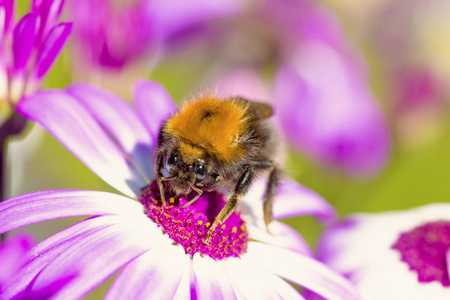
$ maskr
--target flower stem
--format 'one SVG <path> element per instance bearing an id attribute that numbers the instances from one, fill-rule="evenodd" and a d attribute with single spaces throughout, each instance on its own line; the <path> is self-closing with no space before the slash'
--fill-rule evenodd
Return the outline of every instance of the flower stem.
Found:
<path id="1" fill-rule="evenodd" d="M 4 193 L 5 187 L 5 179 L 6 167 L 5 169 L 6 163 L 6 146 L 5 139 L 4 137 L 0 137 L 0 204 L 5 198 L 5 191 Z M 0 244 L 5 238 L 5 234 L 1 234 L 0 237 Z"/>
<path id="2" fill-rule="evenodd" d="M 8 138 L 14 135 L 18 135 L 24 130 L 26 123 L 26 119 L 20 115 L 15 112 L 0 126 L 0 203 L 5 200 L 6 194 L 6 181 L 7 165 L 6 161 L 7 155 L 7 148 Z M 5 233 L 0 236 L 0 242 L 5 239 Z"/>

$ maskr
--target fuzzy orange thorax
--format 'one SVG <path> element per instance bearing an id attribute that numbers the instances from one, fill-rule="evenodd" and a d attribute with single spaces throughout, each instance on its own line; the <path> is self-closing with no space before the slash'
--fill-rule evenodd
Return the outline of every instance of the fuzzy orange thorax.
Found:
<path id="1" fill-rule="evenodd" d="M 194 157 L 198 157 L 203 151 L 207 151 L 213 154 L 219 159 L 229 162 L 234 160 L 240 157 L 244 154 L 244 150 L 238 142 L 248 127 L 248 119 L 245 114 L 246 114 L 247 107 L 234 100 L 223 100 L 210 96 L 205 96 L 185 103 L 178 113 L 172 116 L 167 122 L 165 128 L 166 132 L 171 134 L 182 141 L 182 151 Z"/>

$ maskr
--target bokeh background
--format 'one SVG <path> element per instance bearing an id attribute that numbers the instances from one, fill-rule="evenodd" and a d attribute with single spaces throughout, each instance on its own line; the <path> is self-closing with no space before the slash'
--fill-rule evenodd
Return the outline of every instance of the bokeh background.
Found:
<path id="1" fill-rule="evenodd" d="M 450 198 L 450 123 L 448 119 L 450 98 L 450 0 L 334 0 L 312 1 L 301 0 L 185 1 L 66 0 L 62 19 L 75 23 L 69 43 L 45 80 L 42 88 L 62 88 L 74 82 L 84 81 L 103 87 L 131 101 L 133 80 L 143 77 L 161 82 L 178 104 L 204 90 L 214 91 L 222 95 L 238 93 L 250 98 L 270 102 L 277 108 L 284 100 L 282 90 L 291 98 L 286 106 L 301 112 L 308 88 L 297 90 L 299 86 L 308 85 L 307 80 L 293 82 L 291 87 L 282 86 L 291 79 L 281 72 L 289 70 L 315 80 L 315 91 L 324 95 L 322 119 L 309 120 L 289 134 L 282 120 L 296 120 L 292 114 L 275 120 L 285 147 L 284 166 L 288 175 L 321 195 L 334 206 L 340 219 L 351 213 L 400 210 L 435 202 L 447 202 Z M 37 125 L 30 125 L 21 136 L 10 141 L 8 153 L 8 196 L 48 189 L 79 189 L 113 191 L 53 138 Z M 370 142 L 359 154 L 365 162 L 373 162 L 373 166 L 354 172 L 335 157 L 330 160 L 314 147 L 308 147 L 301 137 L 314 131 L 315 122 L 326 123 L 344 106 L 351 107 L 340 121 L 349 126 L 358 127 L 358 119 L 365 118 L 365 108 L 358 108 L 362 98 L 367 98 L 387 128 L 388 136 L 379 138 L 372 130 L 362 131 L 363 136 L 349 142 L 353 144 Z M 303 234 L 313 248 L 323 227 L 311 217 L 284 220 Z M 71 219 L 41 223 L 22 229 L 32 232 L 39 241 L 77 221 Z M 326 51 L 325 47 L 337 55 L 340 69 L 336 72 Z M 28 11 L 29 1 L 17 1 L 19 16 Z M 93 299 L 101 297 L 105 291 L 101 289 L 89 295 Z M 371 150 L 379 146 L 385 150 L 383 156 Z M 277 114 L 287 112 L 282 105 Z"/>

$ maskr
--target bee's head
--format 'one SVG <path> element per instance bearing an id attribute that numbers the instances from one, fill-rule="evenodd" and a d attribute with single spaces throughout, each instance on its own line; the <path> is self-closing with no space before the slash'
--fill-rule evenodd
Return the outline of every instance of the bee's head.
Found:
<path id="1" fill-rule="evenodd" d="M 169 186 L 178 194 L 187 194 L 191 192 L 193 186 L 197 184 L 202 182 L 205 178 L 207 174 L 207 170 L 203 159 L 195 158 L 185 155 L 183 155 L 177 152 L 171 152 L 167 157 L 165 164 L 165 168 L 170 175 Z"/>

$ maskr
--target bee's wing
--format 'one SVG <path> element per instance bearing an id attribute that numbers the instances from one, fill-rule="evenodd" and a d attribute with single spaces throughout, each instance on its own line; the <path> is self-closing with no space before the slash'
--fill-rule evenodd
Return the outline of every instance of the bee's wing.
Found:
<path id="1" fill-rule="evenodd" d="M 273 110 L 272 106 L 266 103 L 262 102 L 251 101 L 241 97 L 236 97 L 235 99 L 237 100 L 239 104 L 246 108 L 246 116 L 248 116 L 252 121 L 263 120 L 268 118 L 272 116 L 273 114 Z"/>

